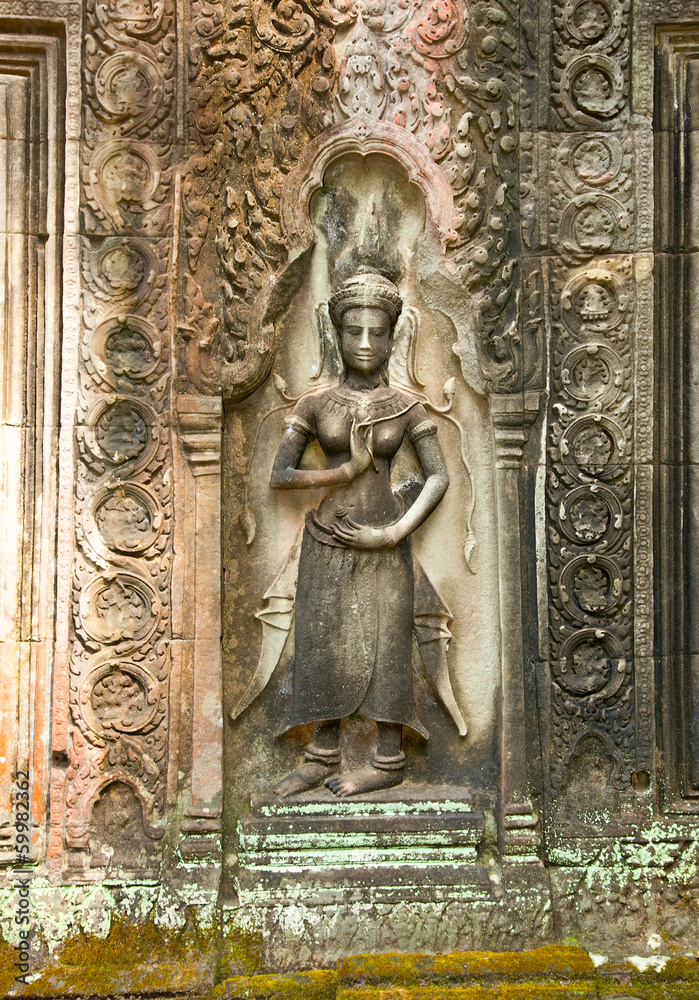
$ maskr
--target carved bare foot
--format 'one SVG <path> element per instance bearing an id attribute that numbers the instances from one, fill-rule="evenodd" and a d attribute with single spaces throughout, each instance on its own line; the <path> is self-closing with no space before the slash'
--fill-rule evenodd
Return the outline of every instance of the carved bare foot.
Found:
<path id="1" fill-rule="evenodd" d="M 401 783 L 403 779 L 403 770 L 384 771 L 369 765 L 360 769 L 343 774 L 335 775 L 326 778 L 325 783 L 336 796 L 343 797 L 393 787 Z"/>
<path id="2" fill-rule="evenodd" d="M 307 762 L 302 765 L 279 781 L 273 790 L 275 794 L 284 797 L 301 793 L 321 785 L 328 775 L 332 768 L 326 765 L 315 762 Z"/>

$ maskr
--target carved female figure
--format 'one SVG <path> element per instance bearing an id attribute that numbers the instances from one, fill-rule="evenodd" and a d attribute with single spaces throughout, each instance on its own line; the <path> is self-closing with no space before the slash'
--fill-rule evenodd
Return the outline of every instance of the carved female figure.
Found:
<path id="1" fill-rule="evenodd" d="M 280 733 L 301 724 L 314 723 L 314 739 L 305 751 L 306 762 L 276 785 L 278 795 L 293 795 L 324 783 L 339 797 L 390 787 L 401 782 L 406 757 L 401 748 L 403 725 L 429 737 L 414 708 L 412 681 L 412 638 L 421 611 L 423 621 L 447 620 L 452 616 L 413 557 L 410 537 L 442 500 L 449 482 L 436 428 L 419 399 L 389 384 L 387 375 L 394 327 L 403 305 L 396 285 L 378 273 L 368 272 L 351 277 L 331 298 L 328 311 L 338 333 L 345 374 L 340 384 L 303 395 L 285 422 L 285 431 L 274 462 L 271 484 L 276 489 L 328 488 L 319 506 L 308 515 L 302 541 L 295 601 L 295 653 L 292 704 Z M 378 724 L 378 746 L 369 764 L 355 771 L 338 774 L 340 721 L 358 711 Z M 407 434 L 425 477 L 415 502 L 408 506 L 391 489 L 390 466 Z M 466 729 L 450 689 L 446 660 L 445 629 L 423 644 L 433 648 L 431 677 L 463 735 Z M 310 440 L 316 437 L 327 459 L 327 470 L 299 469 L 299 463 Z"/>

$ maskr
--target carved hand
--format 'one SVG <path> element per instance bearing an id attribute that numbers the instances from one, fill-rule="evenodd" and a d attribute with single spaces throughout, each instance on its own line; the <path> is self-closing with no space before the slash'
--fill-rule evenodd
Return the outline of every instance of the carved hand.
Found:
<path id="1" fill-rule="evenodd" d="M 354 419 L 350 432 L 350 450 L 351 458 L 346 465 L 352 480 L 356 478 L 370 466 L 373 460 L 371 448 L 373 443 L 373 428 L 359 429 Z"/>
<path id="2" fill-rule="evenodd" d="M 357 549 L 372 550 L 392 547 L 400 540 L 394 530 L 394 524 L 378 528 L 359 524 L 345 515 L 340 519 L 333 521 L 332 530 L 336 537 L 345 544 Z"/>

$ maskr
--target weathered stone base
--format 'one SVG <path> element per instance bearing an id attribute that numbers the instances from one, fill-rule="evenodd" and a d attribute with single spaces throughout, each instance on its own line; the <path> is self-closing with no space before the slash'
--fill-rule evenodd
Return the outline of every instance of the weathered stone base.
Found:
<path id="1" fill-rule="evenodd" d="M 193 1000 L 448 1000 L 642 1000 L 695 1000 L 699 995 L 699 961 L 694 957 L 664 958 L 649 962 L 636 957 L 611 962 L 578 947 L 550 945 L 526 952 L 456 952 L 434 956 L 419 953 L 348 956 L 329 969 L 281 974 L 254 971 L 260 956 L 243 944 L 233 945 L 238 965 L 250 969 L 252 974 L 225 977 L 225 963 L 206 970 L 205 949 L 197 955 L 195 938 L 180 939 L 181 958 L 175 959 L 178 941 L 155 941 L 151 932 L 137 942 L 128 931 L 111 940 L 109 951 L 95 949 L 87 939 L 66 950 L 59 966 L 25 987 L 2 990 L 5 996 L 56 998 L 85 996 L 164 1000 L 187 996 Z M 129 955 L 142 959 L 146 950 L 152 949 L 153 964 L 129 963 Z"/>
<path id="2" fill-rule="evenodd" d="M 335 901 L 323 900 L 321 894 L 307 886 L 289 886 L 285 897 L 280 893 L 265 905 L 251 903 L 225 912 L 227 922 L 261 935 L 266 966 L 275 969 L 321 968 L 352 952 L 428 951 L 442 953 L 488 947 L 503 948 L 522 948 L 535 946 L 550 938 L 553 932 L 550 891 L 542 868 L 518 873 L 516 880 L 497 873 L 498 882 L 490 882 L 484 868 L 472 865 L 469 880 L 458 885 L 435 882 L 435 872 L 426 868 L 421 886 L 418 871 L 412 870 L 409 883 L 379 886 L 376 890 L 349 885 Z"/>
<path id="3" fill-rule="evenodd" d="M 59 998 L 67 997 L 234 998 L 414 998 L 459 997 L 471 1000 L 570 1000 L 575 997 L 697 1000 L 699 993 L 699 878 L 673 880 L 683 870 L 642 869 L 624 874 L 599 867 L 546 869 L 532 865 L 508 866 L 471 865 L 471 884 L 457 885 L 393 885 L 389 900 L 384 886 L 376 889 L 345 885 L 333 903 L 308 884 L 313 873 L 298 871 L 296 885 L 288 874 L 272 896 L 221 908 L 214 893 L 196 884 L 201 872 L 190 864 L 179 884 L 110 884 L 58 887 L 36 878 L 30 887 L 29 974 L 17 982 L 17 890 L 5 890 L 0 900 L 4 944 L 0 949 L 0 996 Z"/>

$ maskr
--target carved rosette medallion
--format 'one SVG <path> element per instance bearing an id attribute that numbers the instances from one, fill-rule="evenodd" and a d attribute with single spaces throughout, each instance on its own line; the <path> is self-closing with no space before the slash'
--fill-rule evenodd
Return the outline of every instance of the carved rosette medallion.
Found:
<path id="1" fill-rule="evenodd" d="M 103 486 L 94 492 L 85 507 L 83 517 L 83 528 L 85 537 L 96 553 L 108 558 L 115 554 L 135 556 L 145 554 L 157 540 L 163 523 L 163 513 L 159 502 L 152 492 L 134 483 L 125 483 L 118 486 Z"/>
<path id="2" fill-rule="evenodd" d="M 610 185 L 616 180 L 624 167 L 628 167 L 628 160 L 625 156 L 624 148 L 619 138 L 611 134 L 568 138 L 558 147 L 557 153 L 562 178 L 572 191 L 584 190 L 585 185 L 596 188 Z"/>
<path id="3" fill-rule="evenodd" d="M 628 450 L 624 432 L 617 422 L 606 416 L 596 413 L 579 417 L 566 427 L 560 441 L 560 450 L 562 461 L 577 479 L 588 480 L 614 480 L 624 470 L 624 460 Z"/>
<path id="4" fill-rule="evenodd" d="M 630 217 L 623 205 L 616 199 L 608 195 L 595 192 L 576 197 L 566 207 L 561 215 L 559 231 L 561 246 L 565 249 L 581 255 L 627 250 L 630 222 Z"/>
<path id="5" fill-rule="evenodd" d="M 619 275 L 610 269 L 598 266 L 587 268 L 574 274 L 565 284 L 560 297 L 561 315 L 566 328 L 577 338 L 584 338 L 589 334 L 601 333 L 613 339 L 617 329 L 627 316 L 629 305 L 629 299 Z"/>
<path id="6" fill-rule="evenodd" d="M 95 297 L 109 306 L 117 306 L 125 311 L 133 310 L 143 303 L 154 286 L 161 284 L 159 268 L 151 242 L 147 240 L 119 237 L 112 237 L 99 242 L 94 248 L 87 240 L 84 245 L 84 276 Z"/>
<path id="7" fill-rule="evenodd" d="M 157 451 L 159 435 L 157 416 L 153 409 L 139 400 L 123 396 L 109 396 L 102 399 L 91 408 L 87 416 L 88 424 L 85 434 L 85 440 L 94 459 L 115 469 L 126 467 L 128 473 L 142 469 L 151 461 Z"/>
<path id="8" fill-rule="evenodd" d="M 604 555 L 579 555 L 571 560 L 563 569 L 560 580 L 562 600 L 566 601 L 571 614 L 582 622 L 591 623 L 593 619 L 603 618 L 615 612 L 621 599 L 623 588 L 623 583 L 618 565 Z"/>
<path id="9" fill-rule="evenodd" d="M 617 353 L 604 344 L 589 343 L 572 350 L 565 358 L 561 370 L 561 380 L 570 395 L 580 403 L 588 403 L 600 409 L 612 403 L 617 399 L 623 388 L 625 374 L 623 365 Z"/>
<path id="10" fill-rule="evenodd" d="M 617 42 L 624 27 L 622 5 L 616 0 L 567 0 L 563 7 L 560 24 L 564 38 L 570 45 L 588 49 L 611 49 Z"/>
<path id="11" fill-rule="evenodd" d="M 104 3 L 95 4 L 94 10 L 98 24 L 112 40 L 123 43 L 131 39 L 152 40 L 162 29 L 166 6 L 165 0 L 108 0 Z"/>
<path id="12" fill-rule="evenodd" d="M 127 315 L 109 319 L 99 325 L 91 339 L 90 348 L 94 367 L 112 384 L 117 387 L 125 379 L 146 380 L 157 373 L 161 351 L 161 343 L 158 331 L 145 319 L 137 315 Z"/>
<path id="13" fill-rule="evenodd" d="M 155 593 L 147 582 L 133 575 L 119 574 L 114 576 L 93 580 L 80 595 L 80 618 L 83 629 L 90 637 L 103 644 L 131 644 L 148 639 L 158 625 L 159 617 L 159 602 Z"/>
<path id="14" fill-rule="evenodd" d="M 167 762 L 172 494 L 171 489 L 169 349 L 170 272 L 175 59 L 174 9 L 170 0 L 109 0 L 84 7 L 84 113 L 82 143 L 82 283 L 83 323 L 76 430 L 78 460 L 75 502 L 76 548 L 73 590 L 73 639 L 69 685 L 68 766 L 64 774 L 65 846 L 70 850 L 86 850 L 93 802 L 113 780 L 129 784 L 141 802 L 147 836 L 158 838 L 163 832 Z"/>
<path id="15" fill-rule="evenodd" d="M 613 128 L 628 117 L 629 57 L 629 0 L 566 0 L 553 5 L 553 69 L 552 90 L 557 113 L 564 125 L 580 129 Z"/>
<path id="16" fill-rule="evenodd" d="M 164 81 L 158 65 L 150 58 L 136 51 L 117 53 L 106 58 L 100 65 L 95 76 L 95 95 L 106 116 L 114 122 L 123 122 L 122 131 L 131 131 L 135 124 L 143 124 L 156 114 L 164 98 Z"/>
<path id="17" fill-rule="evenodd" d="M 159 159 L 150 147 L 144 143 L 124 139 L 105 142 L 95 150 L 86 173 L 89 199 L 100 219 L 118 231 L 130 226 L 149 232 L 148 211 L 156 207 L 161 196 L 161 171 Z"/>
<path id="18" fill-rule="evenodd" d="M 568 638 L 562 647 L 561 654 L 554 667 L 554 675 L 559 686 L 566 695 L 594 702 L 604 701 L 617 693 L 627 677 L 627 665 L 622 646 L 612 633 L 603 629 L 590 628 L 581 630 Z"/>
<path id="19" fill-rule="evenodd" d="M 600 552 L 613 547 L 619 538 L 623 521 L 622 507 L 618 497 L 612 490 L 596 484 L 588 486 L 581 486 L 572 490 L 561 499 L 557 512 L 556 527 L 569 541 L 576 545 L 599 545 Z"/>
<path id="20" fill-rule="evenodd" d="M 567 64 L 561 76 L 561 90 L 564 94 L 563 101 L 572 118 L 596 119 L 600 124 L 615 117 L 623 107 L 625 100 L 623 72 L 615 60 L 595 52 L 590 54 L 580 55 Z"/>
<path id="21" fill-rule="evenodd" d="M 157 679 L 144 667 L 128 660 L 112 659 L 101 663 L 86 676 L 80 687 L 79 701 L 82 718 L 93 733 L 103 738 L 115 740 L 122 734 L 132 735 L 146 732 L 156 727 L 166 709 Z"/>

